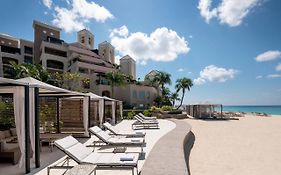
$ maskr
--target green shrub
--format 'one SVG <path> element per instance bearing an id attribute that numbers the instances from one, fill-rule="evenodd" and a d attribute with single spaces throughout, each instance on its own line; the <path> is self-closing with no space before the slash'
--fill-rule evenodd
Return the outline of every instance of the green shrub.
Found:
<path id="1" fill-rule="evenodd" d="M 152 116 L 152 111 L 150 110 L 144 110 L 143 113 L 145 116 L 150 117 Z"/>
<path id="2" fill-rule="evenodd" d="M 135 115 L 136 115 L 134 111 L 131 111 L 127 113 L 127 115 L 126 119 L 131 120 L 133 119 Z"/>
<path id="3" fill-rule="evenodd" d="M 174 111 L 169 111 L 168 114 L 182 114 L 182 110 L 172 110 Z"/>
<path id="4" fill-rule="evenodd" d="M 163 111 L 172 111 L 173 107 L 172 109 L 172 106 L 162 106 L 161 109 Z"/>

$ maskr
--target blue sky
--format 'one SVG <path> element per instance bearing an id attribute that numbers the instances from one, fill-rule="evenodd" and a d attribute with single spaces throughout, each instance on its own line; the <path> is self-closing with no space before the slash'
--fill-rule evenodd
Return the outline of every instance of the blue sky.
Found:
<path id="1" fill-rule="evenodd" d="M 63 28 L 62 39 L 68 42 L 74 42 L 76 38 L 76 31 L 83 28 L 89 28 L 95 35 L 95 47 L 105 40 L 110 41 L 115 46 L 117 59 L 129 53 L 137 62 L 137 77 L 143 78 L 149 71 L 154 69 L 169 72 L 172 76 L 173 83 L 171 87 L 173 91 L 176 79 L 183 77 L 190 77 L 195 84 L 185 98 L 184 103 L 208 102 L 228 104 L 281 105 L 281 10 L 281 1 L 277 0 L 186 0 L 133 0 L 28 0 L 24 1 L 10 0 L 1 1 L 0 12 L 1 18 L 0 33 L 5 33 L 20 38 L 33 40 L 32 20 L 36 19 Z"/>

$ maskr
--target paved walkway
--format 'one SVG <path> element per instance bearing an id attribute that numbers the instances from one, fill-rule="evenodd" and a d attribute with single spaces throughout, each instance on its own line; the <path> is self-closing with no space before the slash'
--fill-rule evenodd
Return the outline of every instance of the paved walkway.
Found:
<path id="1" fill-rule="evenodd" d="M 183 120 L 171 119 L 176 124 L 176 128 L 171 131 L 160 139 L 153 148 L 150 153 L 142 168 L 141 175 L 164 175 L 162 174 L 171 175 L 186 175 L 190 174 L 189 171 L 189 165 L 188 161 L 190 149 L 192 148 L 194 141 L 194 136 L 191 130 L 191 126 Z"/>

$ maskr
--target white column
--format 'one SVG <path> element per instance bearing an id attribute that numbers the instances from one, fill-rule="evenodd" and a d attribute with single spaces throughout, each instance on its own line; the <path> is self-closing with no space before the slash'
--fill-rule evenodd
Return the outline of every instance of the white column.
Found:
<path id="1" fill-rule="evenodd" d="M 100 99 L 99 102 L 99 117 L 100 127 L 102 127 L 104 114 L 104 99 Z"/>
<path id="2" fill-rule="evenodd" d="M 112 103 L 112 120 L 111 121 L 112 125 L 115 125 L 116 122 L 115 109 L 116 111 L 115 106 L 115 101 L 110 102 Z"/>
<path id="3" fill-rule="evenodd" d="M 84 135 L 87 136 L 89 135 L 88 130 L 88 119 L 89 115 L 88 117 L 89 98 L 88 97 L 84 97 L 83 100 L 83 119 L 84 131 L 85 129 Z"/>

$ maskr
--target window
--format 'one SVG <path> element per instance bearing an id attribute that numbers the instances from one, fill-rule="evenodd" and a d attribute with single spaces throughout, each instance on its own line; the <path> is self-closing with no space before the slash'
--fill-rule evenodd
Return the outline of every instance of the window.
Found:
<path id="1" fill-rule="evenodd" d="M 43 33 L 46 34 L 48 32 L 44 30 Z"/>
<path id="2" fill-rule="evenodd" d="M 24 53 L 29 54 L 31 54 L 32 56 L 33 52 L 33 48 L 32 47 L 24 46 Z"/>
<path id="3" fill-rule="evenodd" d="M 91 43 L 91 38 L 89 38 L 89 45 L 91 45 L 92 41 Z"/>
<path id="4" fill-rule="evenodd" d="M 53 36 L 54 35 L 51 31 L 50 35 Z"/>
<path id="5" fill-rule="evenodd" d="M 67 57 L 67 52 L 63 51 L 50 48 L 46 47 L 45 48 L 45 53 L 49 54 L 63 57 Z"/>
<path id="6" fill-rule="evenodd" d="M 82 36 L 81 39 L 81 43 L 84 43 L 85 41 L 84 36 Z"/>
<path id="7" fill-rule="evenodd" d="M 134 89 L 132 96 L 133 94 L 133 98 L 137 99 L 137 93 Z"/>
<path id="8" fill-rule="evenodd" d="M 79 70 L 77 70 L 81 73 L 88 74 L 88 69 L 80 67 L 79 66 Z"/>
<path id="9" fill-rule="evenodd" d="M 32 64 L 33 62 L 33 58 L 30 56 L 24 56 L 24 62 L 27 63 Z"/>
<path id="10" fill-rule="evenodd" d="M 2 41 L 1 40 L 1 44 L 4 44 L 6 42 Z"/>
<path id="11" fill-rule="evenodd" d="M 140 91 L 139 94 L 139 99 L 140 99 L 144 100 L 145 98 L 145 91 Z"/>
<path id="12" fill-rule="evenodd" d="M 47 60 L 47 67 L 50 68 L 58 69 L 63 70 L 64 68 L 64 64 L 62 62 L 54 60 Z"/>

